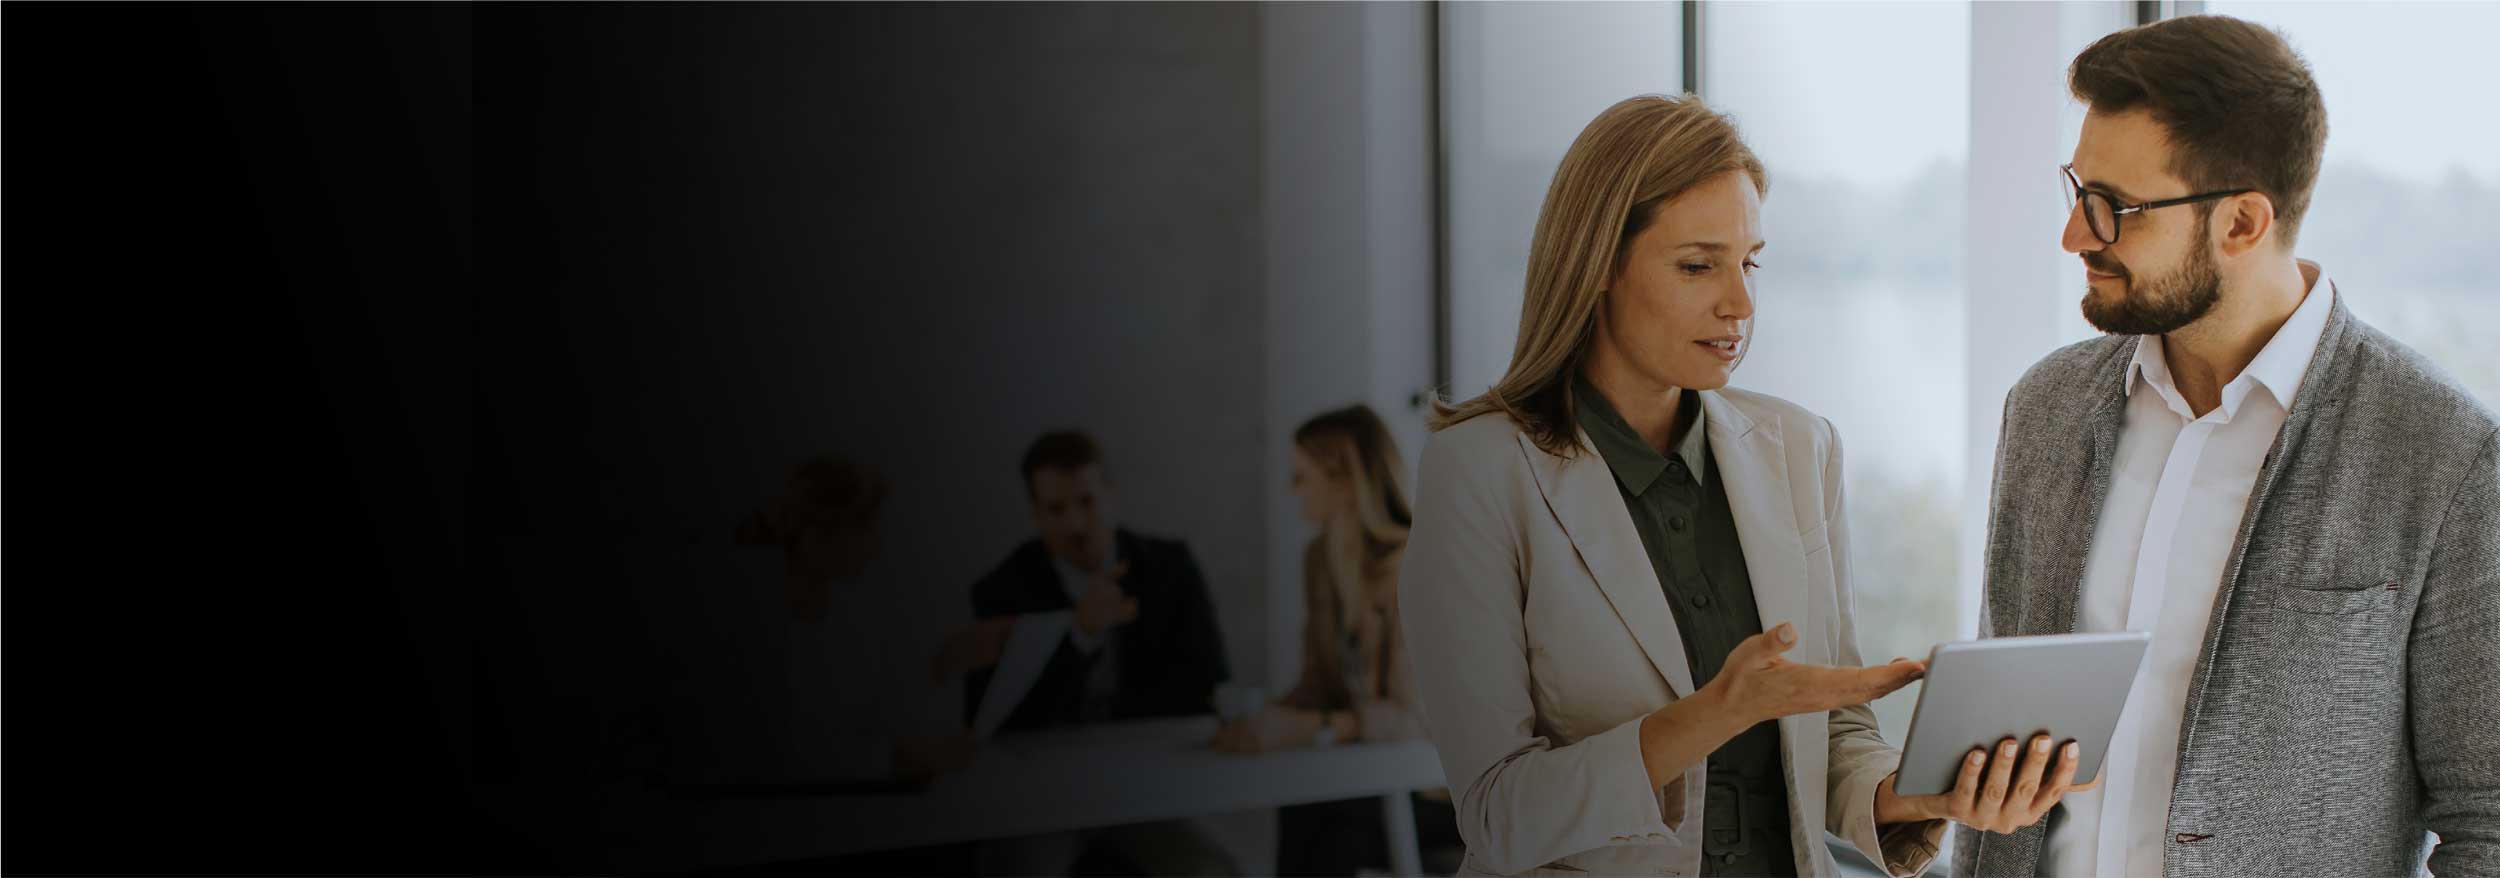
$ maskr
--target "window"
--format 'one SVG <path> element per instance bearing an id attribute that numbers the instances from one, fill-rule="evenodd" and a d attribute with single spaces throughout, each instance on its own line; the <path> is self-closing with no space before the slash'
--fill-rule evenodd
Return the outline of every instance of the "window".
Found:
<path id="1" fill-rule="evenodd" d="M 1847 445 L 1860 650 L 1869 662 L 1910 655 L 1975 631 L 1989 477 L 2003 394 L 2024 369 L 2059 346 L 2094 334 L 2078 313 L 2073 259 L 2056 244 L 2065 214 L 2052 169 L 2071 155 L 2084 111 L 2066 92 L 2065 64 L 2098 36 L 2135 24 L 2139 3 L 1943 4 L 1703 4 L 1697 36 L 1700 96 L 1733 116 L 1770 171 L 1755 342 L 1734 384 L 1791 399 L 1831 419 Z M 2203 9 L 2279 26 L 2314 66 L 2333 121 L 2324 170 L 2298 249 L 2330 270 L 2355 313 L 2439 363 L 2488 404 L 2500 405 L 2500 349 L 2472 337 L 2500 323 L 2500 246 L 2500 118 L 2479 111 L 2477 86 L 2500 80 L 2500 60 L 2476 41 L 2500 28 L 2500 5 L 2207 2 Z M 1634 93 L 1682 91 L 1683 5 L 1669 3 L 1528 5 L 1494 3 L 1441 6 L 1449 394 L 1464 399 L 1496 381 L 1509 359 L 1534 220 L 1557 160 L 1583 124 L 1607 104 Z M 1900 739 L 1916 696 L 1915 685 L 1875 705 L 1888 735 Z"/>
<path id="2" fill-rule="evenodd" d="M 1681 9 L 1674 3 L 1463 3 L 1442 5 L 1442 71 L 1449 312 L 1450 398 L 1473 398 L 1499 379 L 1508 364 L 1518 329 L 1528 253 L 1544 195 L 1562 155 L 1587 123 L 1606 107 L 1635 94 L 1681 92 Z"/>
<path id="3" fill-rule="evenodd" d="M 1955 639 L 1959 608 L 1956 554 L 1964 473 L 1964 195 L 1969 141 L 1970 9 L 1959 4 L 1713 4 L 1702 15 L 1702 97 L 1733 116 L 1770 173 L 1752 348 L 1732 383 L 1792 400 L 1831 420 L 1845 442 L 1859 645 L 1869 663 L 1901 655 L 1923 659 L 1934 642 Z M 1896 742 L 1905 735 L 1916 685 L 1875 704 L 1883 727 Z"/>
<path id="4" fill-rule="evenodd" d="M 2488 405 L 2500 406 L 2500 349 L 2487 342 L 2492 327 L 2500 325 L 2500 294 L 2492 285 L 2500 266 L 2500 118 L 2487 111 L 2487 85 L 2500 80 L 2500 58 L 2487 50 L 2488 35 L 2500 29 L 2500 4 L 2321 4 L 2214 2 L 2205 10 L 2277 27 L 2310 63 L 2327 105 L 2330 129 L 2323 169 L 2295 249 L 2301 256 L 2318 262 L 2334 277 L 2352 313 L 2437 362 Z"/>

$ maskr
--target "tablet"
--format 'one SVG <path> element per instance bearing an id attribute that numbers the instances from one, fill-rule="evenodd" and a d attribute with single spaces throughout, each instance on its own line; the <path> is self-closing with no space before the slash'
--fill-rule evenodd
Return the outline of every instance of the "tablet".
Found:
<path id="1" fill-rule="evenodd" d="M 1897 795 L 1938 795 L 1953 789 L 1965 757 L 1974 747 L 1991 747 L 2008 736 L 2022 742 L 2043 733 L 2080 743 L 2076 785 L 2096 777 L 2149 642 L 2149 632 L 2123 632 L 2008 637 L 1940 644 L 1934 648 L 1914 712 L 1895 785 Z"/>

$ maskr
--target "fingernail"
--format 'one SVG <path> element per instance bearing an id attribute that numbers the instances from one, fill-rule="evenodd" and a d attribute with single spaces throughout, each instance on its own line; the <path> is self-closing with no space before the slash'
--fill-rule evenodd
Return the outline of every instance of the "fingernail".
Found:
<path id="1" fill-rule="evenodd" d="M 2068 758 L 2077 758 L 2079 755 L 2079 744 L 2075 742 L 2069 742 L 2063 747 L 2064 751 L 2063 755 Z"/>
<path id="2" fill-rule="evenodd" d="M 2013 742 L 2009 741 L 2001 745 L 2000 750 L 2000 754 L 2010 757 L 2016 752 L 2016 746 Z"/>
<path id="3" fill-rule="evenodd" d="M 2042 738 L 2035 741 L 2033 747 L 2034 753 L 2045 753 L 2049 750 L 2051 742 L 2047 738 Z"/>
<path id="4" fill-rule="evenodd" d="M 1783 644 L 1792 644 L 1795 639 L 1795 632 L 1793 623 L 1783 623 L 1778 629 L 1778 639 Z"/>
<path id="5" fill-rule="evenodd" d="M 1966 760 L 1967 763 L 1974 766 L 1979 765 L 1984 759 L 1984 752 L 1976 750 L 1969 754 Z"/>

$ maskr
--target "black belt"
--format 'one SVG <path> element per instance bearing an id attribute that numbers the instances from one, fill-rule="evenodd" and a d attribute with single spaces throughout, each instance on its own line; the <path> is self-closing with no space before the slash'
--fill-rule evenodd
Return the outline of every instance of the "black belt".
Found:
<path id="1" fill-rule="evenodd" d="M 1788 835 L 1788 815 L 1784 796 L 1767 794 L 1770 790 L 1748 793 L 1749 783 L 1742 779 L 1725 780 L 1713 779 L 1706 788 L 1703 824 L 1705 855 L 1730 862 L 1753 853 L 1754 836 L 1758 833 L 1777 833 L 1783 837 Z"/>

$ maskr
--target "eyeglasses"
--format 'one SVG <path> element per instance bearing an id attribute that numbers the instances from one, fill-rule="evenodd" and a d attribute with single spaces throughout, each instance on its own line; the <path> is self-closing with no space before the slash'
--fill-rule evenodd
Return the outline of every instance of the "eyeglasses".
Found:
<path id="1" fill-rule="evenodd" d="M 2147 210 L 2220 199 L 2256 191 L 2252 189 L 2220 191 L 2131 205 L 2125 204 L 2110 195 L 2085 188 L 2075 175 L 2071 163 L 2059 166 L 2067 189 L 2067 208 L 2071 213 L 2079 202 L 2083 205 L 2086 224 L 2096 239 L 2106 245 L 2114 245 L 2119 239 L 2118 217 Z"/>

